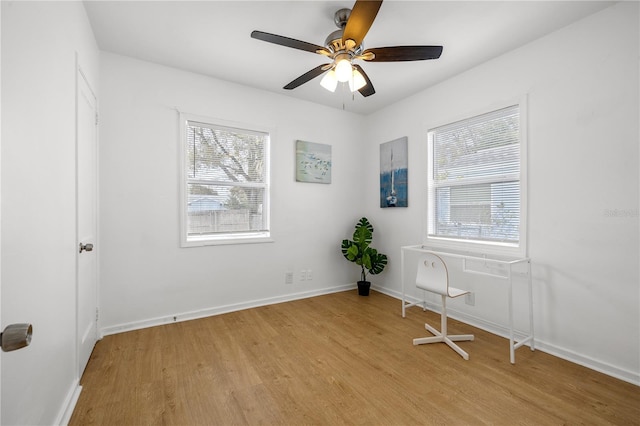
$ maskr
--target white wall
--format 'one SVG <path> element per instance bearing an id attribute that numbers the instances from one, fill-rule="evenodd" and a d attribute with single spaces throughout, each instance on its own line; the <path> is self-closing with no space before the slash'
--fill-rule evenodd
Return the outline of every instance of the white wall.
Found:
<path id="1" fill-rule="evenodd" d="M 529 192 L 529 254 L 533 260 L 536 342 L 542 349 L 636 383 L 640 383 L 639 195 L 639 140 L 638 3 L 623 2 L 449 80 L 366 118 L 367 166 L 364 180 L 366 213 L 377 223 L 382 249 L 392 256 L 389 267 L 382 277 L 385 291 L 400 294 L 400 246 L 421 243 L 426 175 L 426 130 L 433 125 L 445 123 L 496 103 L 528 94 Z M 402 136 L 409 137 L 409 209 L 377 209 L 378 192 L 379 144 Z M 476 305 L 472 308 L 457 300 L 451 306 L 470 316 L 492 321 L 501 315 L 506 322 L 506 311 L 496 312 L 496 297 L 502 305 L 506 299 L 500 288 L 484 279 L 457 274 L 459 285 L 476 291 Z"/>
<path id="2" fill-rule="evenodd" d="M 383 274 L 372 278 L 388 293 L 400 295 L 399 248 L 422 241 L 427 128 L 527 94 L 529 117 L 529 253 L 534 262 L 535 320 L 538 348 L 639 384 L 638 193 L 638 4 L 624 2 L 458 76 L 369 117 L 361 117 L 216 80 L 107 53 L 102 53 L 101 142 L 101 329 L 107 333 L 171 321 L 174 315 L 182 319 L 323 292 L 354 281 L 358 271 L 343 260 L 337 248 L 360 215 L 368 215 L 376 228 L 374 245 L 390 256 L 390 265 Z M 178 243 L 177 110 L 232 121 L 270 126 L 276 129 L 273 148 L 273 244 L 209 247 L 181 249 Z M 410 207 L 405 209 L 379 209 L 378 204 L 379 144 L 404 136 L 409 136 Z M 333 183 L 329 186 L 295 183 L 293 174 L 294 144 L 296 138 L 333 145 Z M 453 273 L 477 294 L 475 308 L 456 301 L 453 308 L 482 324 L 506 321 L 505 289 L 489 281 Z M 298 280 L 299 269 L 313 269 L 314 281 L 304 283 Z M 297 281 L 291 286 L 284 285 L 284 271 L 293 270 Z M 527 312 L 516 315 L 517 325 L 522 325 Z M 625 212 L 626 217 L 612 217 L 612 211 Z"/>
<path id="3" fill-rule="evenodd" d="M 359 272 L 339 255 L 339 241 L 350 234 L 357 218 L 366 213 L 376 226 L 375 245 L 392 257 L 387 272 L 372 279 L 390 293 L 399 292 L 399 246 L 421 242 L 425 131 L 428 126 L 524 93 L 529 94 L 529 251 L 534 261 L 537 340 L 544 349 L 632 381 L 639 382 L 638 195 L 638 4 L 625 2 L 459 76 L 367 118 L 107 53 L 101 56 L 100 106 L 102 113 L 100 150 L 101 208 L 100 244 L 102 329 L 108 332 L 161 322 L 178 313 L 182 318 L 329 291 L 354 282 Z M 2 354 L 2 424 L 50 424 L 62 421 L 77 383 L 75 329 L 75 55 L 78 51 L 86 73 L 97 88 L 98 61 L 97 50 L 81 2 L 2 3 L 2 105 L 1 202 L 2 324 L 27 321 L 35 324 L 33 345 L 19 352 Z M 272 171 L 274 244 L 179 249 L 178 244 L 177 107 L 186 112 L 275 128 Z M 406 135 L 410 144 L 410 207 L 406 209 L 378 209 L 378 144 Z M 333 182 L 330 186 L 296 183 L 294 177 L 294 143 L 296 138 L 333 145 Z M 489 318 L 491 302 L 477 289 L 476 307 L 455 306 L 470 315 Z M 313 269 L 313 281 L 298 281 L 299 269 Z M 295 272 L 294 285 L 283 284 L 286 270 Z M 486 283 L 466 282 L 471 287 Z M 607 215 L 616 210 L 624 216 Z"/>
<path id="4" fill-rule="evenodd" d="M 64 411 L 77 388 L 75 297 L 76 276 L 75 175 L 75 101 L 76 51 L 90 80 L 97 84 L 98 52 L 82 3 L 78 2 L 2 2 L 2 190 L 2 325 L 27 321 L 33 324 L 34 335 L 30 346 L 19 351 L 2 354 L 2 424 L 53 424 L 64 419 Z"/>
<path id="5" fill-rule="evenodd" d="M 340 252 L 340 240 L 350 235 L 361 210 L 360 116 L 209 78 L 104 52 L 101 57 L 100 193 L 101 329 L 106 333 L 160 323 L 178 316 L 178 320 L 269 302 L 314 294 L 356 282 L 358 268 L 344 260 Z M 271 146 L 272 212 L 273 243 L 179 248 L 178 111 L 230 121 L 275 128 Z M 294 164 L 296 139 L 332 145 L 332 184 L 326 185 L 295 182 Z M 300 269 L 312 269 L 313 281 L 299 282 Z M 294 272 L 294 285 L 285 285 L 285 273 L 289 270 Z"/>

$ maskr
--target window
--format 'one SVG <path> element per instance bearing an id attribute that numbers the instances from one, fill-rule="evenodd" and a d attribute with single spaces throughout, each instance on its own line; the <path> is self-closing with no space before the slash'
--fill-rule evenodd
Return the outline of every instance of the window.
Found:
<path id="1" fill-rule="evenodd" d="M 427 239 L 429 243 L 459 245 L 471 243 L 484 244 L 489 252 L 493 248 L 519 249 L 519 253 L 524 253 L 524 205 L 523 165 L 524 155 L 523 120 L 520 113 L 521 105 L 514 105 L 432 129 L 428 133 L 429 147 L 428 205 L 427 220 Z"/>
<path id="2" fill-rule="evenodd" d="M 182 194 L 181 219 L 182 245 L 187 246 L 226 243 L 235 243 L 265 241 L 269 238 L 269 188 L 268 157 L 270 136 L 267 131 L 230 126 L 216 121 L 181 114 Z"/>

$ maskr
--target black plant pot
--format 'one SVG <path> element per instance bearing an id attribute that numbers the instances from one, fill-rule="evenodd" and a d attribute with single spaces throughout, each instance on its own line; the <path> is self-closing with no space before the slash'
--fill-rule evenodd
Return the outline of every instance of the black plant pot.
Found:
<path id="1" fill-rule="evenodd" d="M 358 290 L 358 294 L 361 296 L 367 296 L 369 295 L 371 283 L 367 281 L 359 281 L 357 282 Z"/>

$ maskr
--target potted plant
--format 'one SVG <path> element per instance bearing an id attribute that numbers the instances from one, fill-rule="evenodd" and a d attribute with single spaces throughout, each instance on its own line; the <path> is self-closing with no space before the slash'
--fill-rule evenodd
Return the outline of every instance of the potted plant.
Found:
<path id="1" fill-rule="evenodd" d="M 343 239 L 341 248 L 343 256 L 348 260 L 355 263 L 361 267 L 361 279 L 357 282 L 358 286 L 358 294 L 364 296 L 368 296 L 371 283 L 367 279 L 367 272 L 373 275 L 381 273 L 384 269 L 387 263 L 387 255 L 377 252 L 377 250 L 370 246 L 372 239 L 374 229 L 366 217 L 362 217 L 355 226 L 353 236 L 353 240 Z"/>

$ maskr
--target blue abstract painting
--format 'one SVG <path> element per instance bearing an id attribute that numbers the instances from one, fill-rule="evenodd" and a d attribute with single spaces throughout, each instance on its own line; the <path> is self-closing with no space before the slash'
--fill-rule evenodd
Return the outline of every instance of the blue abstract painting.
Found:
<path id="1" fill-rule="evenodd" d="M 298 140 L 296 143 L 296 181 L 301 182 L 331 184 L 331 145 L 322 144 Z"/>
<path id="2" fill-rule="evenodd" d="M 380 208 L 395 207 L 408 207 L 408 137 L 403 137 L 380 145 Z"/>

